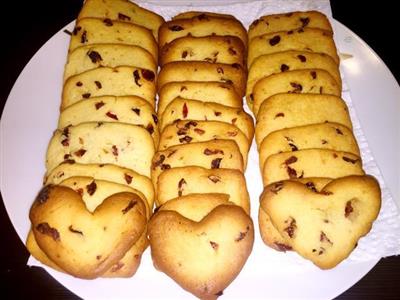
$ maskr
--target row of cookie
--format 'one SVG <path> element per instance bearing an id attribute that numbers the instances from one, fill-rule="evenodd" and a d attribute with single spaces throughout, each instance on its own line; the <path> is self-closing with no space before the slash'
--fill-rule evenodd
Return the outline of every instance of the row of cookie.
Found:
<path id="1" fill-rule="evenodd" d="M 152 164 L 152 179 L 156 189 L 156 204 L 158 208 L 148 225 L 148 230 L 152 259 L 157 269 L 167 274 L 185 289 L 200 298 L 217 298 L 221 293 L 239 273 L 251 252 L 254 238 L 253 224 L 250 215 L 250 201 L 244 176 L 249 148 L 254 134 L 253 120 L 242 108 L 242 98 L 245 92 L 246 74 L 246 51 L 247 41 L 246 32 L 241 23 L 232 16 L 201 12 L 186 12 L 178 15 L 161 26 L 159 31 L 160 61 L 161 68 L 158 79 L 159 100 L 158 107 L 158 117 L 160 121 L 160 144 Z"/>
<path id="2" fill-rule="evenodd" d="M 378 192 L 379 187 L 373 179 L 364 176 L 359 148 L 352 131 L 352 125 L 347 106 L 341 98 L 341 79 L 339 71 L 339 63 L 330 23 L 324 15 L 315 11 L 264 16 L 257 20 L 250 26 L 249 33 L 250 40 L 248 61 L 250 68 L 247 89 L 247 100 L 256 117 L 256 140 L 260 156 L 260 165 L 265 191 L 260 198 L 259 221 L 261 235 L 265 244 L 277 250 L 284 251 L 292 249 L 322 268 L 332 268 L 349 255 L 360 236 L 367 233 L 379 210 L 380 196 Z M 356 187 L 349 191 L 349 195 L 360 195 L 360 188 L 371 189 L 371 193 L 364 197 L 362 204 L 357 204 L 345 195 L 338 193 L 340 186 L 347 189 L 352 186 Z M 367 218 L 354 220 L 369 203 L 369 214 Z M 353 175 L 359 175 L 336 182 L 331 180 Z M 307 197 L 316 201 L 301 204 Z M 333 210 L 325 201 L 334 201 Z M 347 228 L 338 226 L 339 222 L 346 223 Z M 348 237 L 342 231 L 353 232 Z"/>
<path id="3" fill-rule="evenodd" d="M 157 118 L 154 110 L 155 104 L 157 61 L 158 57 L 157 40 L 158 28 L 164 21 L 161 17 L 128 1 L 122 0 L 87 0 L 82 7 L 71 36 L 67 61 L 65 66 L 61 108 L 58 127 L 50 141 L 46 156 L 46 175 L 43 188 L 32 207 L 30 214 L 32 229 L 28 237 L 27 246 L 32 255 L 46 265 L 80 278 L 113 277 L 129 277 L 135 273 L 140 263 L 141 255 L 148 245 L 147 222 L 151 215 L 154 199 L 154 189 L 150 177 L 151 161 L 159 141 Z"/>

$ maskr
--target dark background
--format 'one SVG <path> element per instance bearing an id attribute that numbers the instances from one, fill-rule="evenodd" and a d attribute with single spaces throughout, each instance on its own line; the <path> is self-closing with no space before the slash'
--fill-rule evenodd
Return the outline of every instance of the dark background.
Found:
<path id="1" fill-rule="evenodd" d="M 40 47 L 60 29 L 74 19 L 77 15 L 81 6 L 81 0 L 61 1 L 10 1 L 2 10 L 1 24 L 2 54 L 0 62 L 1 66 L 1 90 L 0 101 L 2 110 L 13 84 L 24 67 Z M 29 254 L 15 232 L 4 208 L 3 202 L 0 200 L 0 217 L 1 239 L 2 246 L 0 252 L 0 277 L 2 288 L 1 293 L 2 297 L 17 299 L 22 297 L 32 299 L 73 299 L 78 298 L 64 288 L 43 270 L 35 267 L 31 268 L 25 265 Z M 400 77 L 399 42 L 398 33 L 399 23 L 395 1 L 373 1 L 373 6 L 363 1 L 349 1 L 331 0 L 332 9 L 334 18 L 347 26 L 369 44 L 383 60 L 399 82 Z M 400 299 L 400 257 L 392 257 L 384 259 L 360 281 L 350 289 L 336 299 Z"/>

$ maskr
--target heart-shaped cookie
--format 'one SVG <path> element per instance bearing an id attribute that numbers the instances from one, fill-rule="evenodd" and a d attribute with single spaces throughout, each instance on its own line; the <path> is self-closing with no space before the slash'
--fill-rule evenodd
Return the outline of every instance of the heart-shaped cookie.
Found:
<path id="1" fill-rule="evenodd" d="M 291 250 L 291 246 L 287 245 L 285 240 L 278 231 L 274 227 L 269 216 L 262 208 L 260 205 L 259 210 L 258 218 L 259 224 L 260 234 L 263 241 L 266 245 L 276 250 L 285 252 Z M 316 192 L 321 190 L 333 179 L 327 178 L 308 177 L 310 178 L 306 178 L 294 179 L 293 180 L 300 182 L 310 189 Z"/>
<path id="2" fill-rule="evenodd" d="M 378 182 L 371 176 L 349 176 L 334 180 L 328 184 L 319 192 L 311 190 L 301 183 L 293 181 L 282 181 L 267 186 L 260 198 L 261 209 L 265 211 L 270 217 L 273 225 L 284 239 L 286 244 L 302 256 L 310 260 L 322 269 L 332 268 L 349 256 L 352 251 L 356 246 L 359 239 L 370 231 L 373 222 L 377 217 L 380 210 L 381 200 L 381 195 Z"/>
<path id="3" fill-rule="evenodd" d="M 193 221 L 173 210 L 161 210 L 155 214 L 149 222 L 148 229 L 152 256 L 155 267 L 169 276 L 185 289 L 202 299 L 214 299 L 221 295 L 223 290 L 231 283 L 241 270 L 251 252 L 254 239 L 254 230 L 252 221 L 242 208 L 236 205 L 232 205 L 221 204 L 214 208 L 199 221 Z M 188 194 L 177 201 L 184 201 Z M 207 193 L 202 195 L 207 198 Z"/>
<path id="4" fill-rule="evenodd" d="M 62 269 L 73 276 L 90 279 L 100 276 L 118 262 L 140 237 L 146 227 L 146 206 L 137 194 L 125 192 L 115 194 L 105 199 L 92 213 L 88 211 L 80 195 L 72 189 L 56 185 L 49 185 L 42 189 L 32 206 L 30 212 L 30 218 L 35 239 L 41 249 L 46 255 L 51 260 Z"/>

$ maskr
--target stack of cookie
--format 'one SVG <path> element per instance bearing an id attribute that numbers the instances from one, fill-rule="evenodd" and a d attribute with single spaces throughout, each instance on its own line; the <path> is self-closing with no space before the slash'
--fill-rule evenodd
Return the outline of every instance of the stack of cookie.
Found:
<path id="1" fill-rule="evenodd" d="M 254 133 L 253 119 L 242 109 L 242 98 L 245 93 L 247 34 L 241 23 L 232 16 L 212 13 L 186 12 L 178 15 L 161 26 L 159 32 L 160 65 L 161 69 L 158 79 L 158 116 L 161 134 L 158 150 L 153 159 L 151 174 L 156 190 L 156 201 L 157 211 L 149 222 L 148 229 L 152 257 L 155 267 L 172 278 L 185 289 L 201 298 L 217 298 L 239 273 L 251 252 L 254 238 L 253 224 L 250 215 L 250 203 L 244 175 L 248 153 Z"/>
<path id="2" fill-rule="evenodd" d="M 45 187 L 39 194 L 30 211 L 32 226 L 27 242 L 27 246 L 32 255 L 45 264 L 80 278 L 113 277 L 128 277 L 134 274 L 139 265 L 142 253 L 148 245 L 146 232 L 147 222 L 151 215 L 154 199 L 154 190 L 150 177 L 151 162 L 160 139 L 155 111 L 156 78 L 158 54 L 157 40 L 158 29 L 164 21 L 162 17 L 125 0 L 86 0 L 78 17 L 71 38 L 65 72 L 60 116 L 58 126 L 49 144 L 46 159 L 47 172 L 44 182 Z"/>
<path id="3" fill-rule="evenodd" d="M 268 246 L 281 251 L 293 250 L 322 268 L 332 268 L 348 256 L 357 244 L 358 239 L 368 232 L 379 211 L 380 205 L 379 186 L 374 178 L 364 175 L 359 148 L 352 131 L 352 125 L 346 104 L 341 98 L 341 77 L 339 71 L 339 60 L 334 41 L 332 28 L 326 16 L 316 11 L 308 11 L 264 16 L 253 22 L 249 29 L 249 53 L 248 58 L 249 74 L 246 94 L 247 102 L 256 117 L 256 140 L 259 152 L 260 167 L 265 188 L 260 198 L 259 223 L 262 239 Z"/>

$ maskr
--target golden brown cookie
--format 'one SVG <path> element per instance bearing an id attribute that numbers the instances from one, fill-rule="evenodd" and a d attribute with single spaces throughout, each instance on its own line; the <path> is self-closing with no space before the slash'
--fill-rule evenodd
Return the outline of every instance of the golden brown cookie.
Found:
<path id="1" fill-rule="evenodd" d="M 283 129 L 271 133 L 266 137 L 264 138 L 259 148 L 259 158 L 260 166 L 263 166 L 265 161 L 270 155 L 284 152 L 288 152 L 316 148 L 327 149 L 348 152 L 358 156 L 361 156 L 357 142 L 352 131 L 345 126 L 335 123 L 326 122 L 326 123 L 313 124 Z"/>
<path id="2" fill-rule="evenodd" d="M 339 65 L 339 59 L 334 41 L 332 36 L 332 32 L 315 28 L 302 28 L 297 30 L 283 31 L 262 35 L 255 37 L 249 42 L 248 65 L 250 67 L 256 58 L 262 55 L 280 52 L 282 51 L 293 50 L 322 53 L 329 55 Z"/>
<path id="3" fill-rule="evenodd" d="M 61 110 L 79 101 L 93 97 L 104 96 L 136 96 L 145 99 L 154 109 L 155 105 L 155 96 L 156 92 L 155 85 L 156 77 L 155 73 L 149 70 L 125 66 L 121 66 L 113 68 L 107 67 L 98 68 L 86 71 L 71 77 L 65 82 L 62 93 Z"/>
<path id="4" fill-rule="evenodd" d="M 202 299 L 214 299 L 221 295 L 223 291 L 238 275 L 251 252 L 254 239 L 254 230 L 252 220 L 238 205 L 226 205 L 210 206 L 203 208 L 203 214 L 198 213 L 200 206 L 195 204 L 197 219 L 191 219 L 192 215 L 184 210 L 175 211 L 169 210 L 162 210 L 155 214 L 148 226 L 148 231 L 153 262 L 157 269 L 167 274 L 183 288 Z M 185 201 L 184 196 L 176 201 Z M 203 198 L 207 198 L 207 194 L 202 194 Z"/>
<path id="5" fill-rule="evenodd" d="M 271 97 L 261 105 L 257 118 L 255 134 L 257 145 L 259 146 L 264 138 L 273 131 L 300 126 L 327 122 L 338 123 L 352 129 L 352 124 L 346 103 L 341 98 L 332 95 L 308 94 L 278 94 Z"/>
<path id="6" fill-rule="evenodd" d="M 185 167 L 177 167 L 166 170 L 158 177 L 157 192 L 157 206 L 163 205 L 174 198 L 196 193 L 218 193 L 227 194 L 229 197 L 229 201 L 240 206 L 250 215 L 250 200 L 245 179 L 243 173 L 237 170 L 227 169 L 208 169 L 200 167 L 189 166 Z"/>
<path id="7" fill-rule="evenodd" d="M 316 177 L 320 177 L 335 178 L 352 175 L 363 175 L 365 174 L 362 168 L 361 158 L 353 154 L 341 151 L 337 151 L 326 149 L 306 149 L 293 152 L 286 152 L 270 155 L 265 161 L 262 171 L 262 175 L 264 186 L 274 182 L 289 179 Z"/>
<path id="8" fill-rule="evenodd" d="M 198 37 L 186 36 L 174 40 L 163 47 L 160 52 L 160 64 L 161 66 L 169 62 L 178 61 L 205 61 L 213 63 L 220 63 L 233 65 L 234 64 L 240 64 L 242 67 L 246 65 L 246 52 L 243 43 L 239 38 L 232 36 L 212 36 Z"/>
<path id="9" fill-rule="evenodd" d="M 284 238 L 282 236 L 273 225 L 269 216 L 260 205 L 259 210 L 258 217 L 260 233 L 262 239 L 264 243 L 275 250 L 284 252 L 292 250 L 291 246 L 287 245 Z M 312 178 L 290 179 L 299 182 L 305 185 L 305 186 L 313 191 L 318 192 L 322 190 L 332 179 L 318 177 Z"/>
<path id="10" fill-rule="evenodd" d="M 243 132 L 249 141 L 253 140 L 254 130 L 253 118 L 241 108 L 236 108 L 216 103 L 191 100 L 180 98 L 175 98 L 165 109 L 159 121 L 159 127 L 161 133 L 166 126 L 174 123 L 179 120 L 211 121 L 219 121 L 234 125 Z"/>
<path id="11" fill-rule="evenodd" d="M 203 61 L 176 61 L 165 64 L 158 75 L 157 86 L 159 91 L 165 84 L 171 82 L 194 81 L 205 82 L 214 81 L 232 84 L 238 95 L 242 97 L 245 93 L 247 76 L 246 71 L 241 65 L 235 64 L 234 65 L 218 63 L 214 63 Z"/>
<path id="12" fill-rule="evenodd" d="M 349 176 L 334 180 L 327 185 L 319 192 L 312 191 L 301 183 L 290 181 L 285 181 L 272 184 L 266 187 L 260 198 L 261 208 L 270 216 L 273 225 L 285 239 L 285 243 L 302 256 L 310 260 L 320 268 L 327 269 L 334 267 L 349 256 L 356 246 L 359 239 L 370 231 L 373 221 L 377 218 L 381 204 L 381 194 L 378 182 L 372 176 Z"/>
<path id="13" fill-rule="evenodd" d="M 187 81 L 182 82 L 171 82 L 164 85 L 159 92 L 158 113 L 161 116 L 167 105 L 177 98 L 182 98 L 190 100 L 196 100 L 204 102 L 211 102 L 220 104 L 231 107 L 242 108 L 243 103 L 241 97 L 236 92 L 232 85 L 230 84 L 218 82 L 207 82 Z"/>
<path id="14" fill-rule="evenodd" d="M 32 206 L 29 214 L 35 239 L 39 246 L 46 255 L 62 269 L 73 276 L 90 279 L 98 277 L 103 274 L 119 261 L 141 236 L 146 227 L 146 209 L 143 200 L 134 193 L 123 193 L 115 194 L 107 198 L 92 212 L 88 211 L 80 195 L 70 188 L 50 185 L 42 189 Z"/>
<path id="15" fill-rule="evenodd" d="M 340 97 L 342 92 L 341 87 L 331 75 L 327 71 L 320 69 L 304 69 L 300 70 L 296 70 L 279 73 L 268 76 L 261 79 L 254 85 L 252 93 L 252 109 L 255 116 L 257 116 L 261 105 L 265 101 L 270 97 L 277 94 L 287 93 L 302 94 L 326 94 L 333 95 Z"/>
<path id="16" fill-rule="evenodd" d="M 244 164 L 246 169 L 248 154 L 251 143 L 239 128 L 233 125 L 228 123 L 217 121 L 205 121 L 184 120 L 178 121 L 165 127 L 161 135 L 161 138 L 159 146 L 159 150 L 163 150 L 167 148 L 175 145 L 199 142 L 221 139 L 226 140 L 233 140 L 239 148 L 242 155 Z"/>
<path id="17" fill-rule="evenodd" d="M 178 38 L 189 35 L 196 37 L 215 35 L 220 36 L 235 36 L 241 39 L 244 45 L 247 47 L 247 34 L 246 30 L 243 26 L 237 19 L 224 17 L 201 13 L 198 15 L 191 18 L 180 19 L 176 19 L 164 23 L 159 30 L 159 45 L 160 49 L 166 44 Z"/>
<path id="18" fill-rule="evenodd" d="M 125 123 L 139 126 L 144 128 L 149 132 L 153 139 L 155 145 L 157 146 L 160 138 L 157 123 L 158 121 L 156 113 L 148 101 L 136 96 L 123 96 L 119 97 L 111 96 L 102 96 L 82 100 L 73 104 L 62 111 L 59 118 L 58 127 L 61 129 L 71 125 L 77 125 L 81 123 L 97 122 Z"/>
<path id="19" fill-rule="evenodd" d="M 286 31 L 293 30 L 301 28 L 317 28 L 325 30 L 330 32 L 334 32 L 327 17 L 322 13 L 318 11 L 297 11 L 287 13 L 266 15 L 261 17 L 254 21 L 250 26 L 248 31 L 249 39 L 250 40 L 255 37 L 265 34 L 277 32 L 282 31 Z"/>
<path id="20" fill-rule="evenodd" d="M 157 41 L 159 27 L 164 23 L 164 19 L 159 15 L 136 4 L 130 1 L 124 0 L 86 0 L 78 16 L 78 20 L 89 17 L 101 18 L 102 19 L 107 18 L 111 20 L 115 20 L 140 25 L 152 31 L 155 38 Z"/>
<path id="21" fill-rule="evenodd" d="M 89 122 L 56 130 L 48 146 L 46 157 L 46 167 L 48 173 L 60 164 L 64 162 L 74 163 L 74 162 L 87 164 L 113 164 L 130 169 L 142 175 L 149 177 L 150 175 L 151 161 L 155 151 L 154 142 L 149 132 L 145 129 L 139 126 L 122 123 L 99 123 Z"/>
<path id="22" fill-rule="evenodd" d="M 153 158 L 151 170 L 151 176 L 154 186 L 157 184 L 159 175 L 164 171 L 175 167 L 194 166 L 203 167 L 209 169 L 217 169 L 221 168 L 234 169 L 244 172 L 244 166 L 243 159 L 237 144 L 231 140 L 213 140 L 211 141 L 200 142 L 173 146 L 162 151 L 158 151 Z"/>

